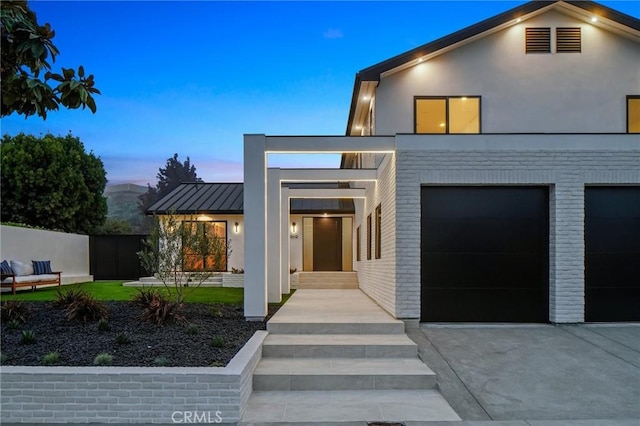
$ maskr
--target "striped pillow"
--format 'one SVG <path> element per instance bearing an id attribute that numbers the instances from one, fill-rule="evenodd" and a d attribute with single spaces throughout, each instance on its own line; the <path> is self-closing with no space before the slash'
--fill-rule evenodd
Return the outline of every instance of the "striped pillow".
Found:
<path id="1" fill-rule="evenodd" d="M 0 273 L 3 275 L 13 275 L 14 272 L 13 271 L 9 263 L 5 260 L 0 263 Z"/>
<path id="2" fill-rule="evenodd" d="M 49 260 L 43 261 L 37 261 L 33 260 L 32 263 L 35 275 L 47 274 L 51 274 L 52 272 L 51 265 Z"/>

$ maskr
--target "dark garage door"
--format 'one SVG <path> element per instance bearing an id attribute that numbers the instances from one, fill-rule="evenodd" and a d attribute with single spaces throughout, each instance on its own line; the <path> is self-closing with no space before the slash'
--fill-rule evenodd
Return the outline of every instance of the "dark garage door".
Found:
<path id="1" fill-rule="evenodd" d="M 548 189 L 544 187 L 421 187 L 421 272 L 422 276 L 421 301 L 421 321 L 466 322 L 548 322 Z"/>
<path id="2" fill-rule="evenodd" d="M 640 187 L 587 187 L 585 195 L 585 320 L 590 322 L 601 321 L 640 321 Z"/>

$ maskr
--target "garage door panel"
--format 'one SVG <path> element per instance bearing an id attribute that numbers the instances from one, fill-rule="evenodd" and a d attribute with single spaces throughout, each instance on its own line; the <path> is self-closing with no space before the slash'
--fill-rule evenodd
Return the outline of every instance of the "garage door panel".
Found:
<path id="1" fill-rule="evenodd" d="M 423 280 L 427 288 L 441 287 L 454 288 L 462 287 L 473 288 L 494 288 L 498 287 L 515 288 L 540 287 L 539 268 L 545 264 L 545 260 L 538 254 L 526 254 L 510 253 L 490 254 L 474 253 L 448 254 L 430 253 L 423 258 Z"/>
<path id="2" fill-rule="evenodd" d="M 448 289 L 428 289 L 422 296 L 423 300 L 422 309 L 423 313 L 422 321 L 456 322 L 547 322 L 548 316 L 547 293 L 541 289 L 467 289 L 455 291 Z"/>
<path id="3" fill-rule="evenodd" d="M 432 252 L 445 251 L 449 252 L 502 251 L 537 251 L 539 247 L 541 230 L 539 225 L 540 221 L 535 219 L 525 218 L 515 220 L 505 223 L 504 219 L 468 219 L 461 223 L 460 219 L 442 218 L 428 219 L 430 223 L 430 234 L 423 247 L 423 251 Z M 518 235 L 518 238 L 513 238 L 513 235 Z"/>
<path id="4" fill-rule="evenodd" d="M 596 299 L 598 303 L 587 304 L 586 320 L 590 322 L 629 321 L 638 321 L 640 309 L 640 288 L 636 287 L 630 288 L 594 288 L 586 289 L 585 296 L 587 301 Z"/>
<path id="5" fill-rule="evenodd" d="M 588 283 L 588 287 L 592 288 L 601 287 L 625 287 L 629 288 L 638 287 L 638 282 L 640 279 L 640 253 L 596 253 L 590 255 L 585 271 Z"/>
<path id="6" fill-rule="evenodd" d="M 421 221 L 422 321 L 435 321 L 548 322 L 548 187 L 475 187 L 423 187 L 421 193 Z"/>
<path id="7" fill-rule="evenodd" d="M 593 217 L 592 215 L 586 220 L 585 235 L 585 239 L 589 252 L 627 252 L 631 251 L 640 252 L 640 213 L 637 218 L 623 217 Z"/>

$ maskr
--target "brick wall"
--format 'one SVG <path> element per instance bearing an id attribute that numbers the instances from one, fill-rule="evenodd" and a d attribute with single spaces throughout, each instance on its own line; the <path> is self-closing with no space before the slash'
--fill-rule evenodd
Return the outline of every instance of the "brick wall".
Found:
<path id="1" fill-rule="evenodd" d="M 251 393 L 253 371 L 261 356 L 261 345 L 267 333 L 263 331 L 258 331 L 225 368 L 178 368 L 98 367 L 2 367 L 0 374 L 2 385 L 0 391 L 2 406 L 0 422 L 59 423 L 172 423 L 172 415 L 179 419 L 184 415 L 173 413 L 197 412 L 199 416 L 205 415 L 214 422 L 220 419 L 224 423 L 234 423 L 239 421 Z"/>
<path id="2" fill-rule="evenodd" d="M 396 194 L 397 251 L 396 292 L 396 317 L 401 318 L 420 318 L 420 185 L 548 185 L 550 190 L 550 321 L 559 323 L 584 322 L 584 185 L 605 185 L 640 184 L 640 144 L 637 135 L 609 134 L 605 135 L 510 135 L 436 136 L 398 135 L 395 163 L 397 185 Z"/>

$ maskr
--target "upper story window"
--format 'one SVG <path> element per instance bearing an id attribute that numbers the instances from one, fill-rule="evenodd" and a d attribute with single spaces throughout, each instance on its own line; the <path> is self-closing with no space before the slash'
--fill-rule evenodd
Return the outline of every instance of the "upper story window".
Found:
<path id="1" fill-rule="evenodd" d="M 527 27 L 525 30 L 525 50 L 527 54 L 534 53 L 551 53 L 551 29 L 547 27 Z"/>
<path id="2" fill-rule="evenodd" d="M 480 133 L 480 96 L 469 97 L 465 96 L 457 96 L 455 97 L 415 97 L 415 133 L 430 134 L 475 134 Z"/>
<path id="3" fill-rule="evenodd" d="M 627 98 L 627 133 L 640 133 L 640 95 L 628 95 Z"/>

